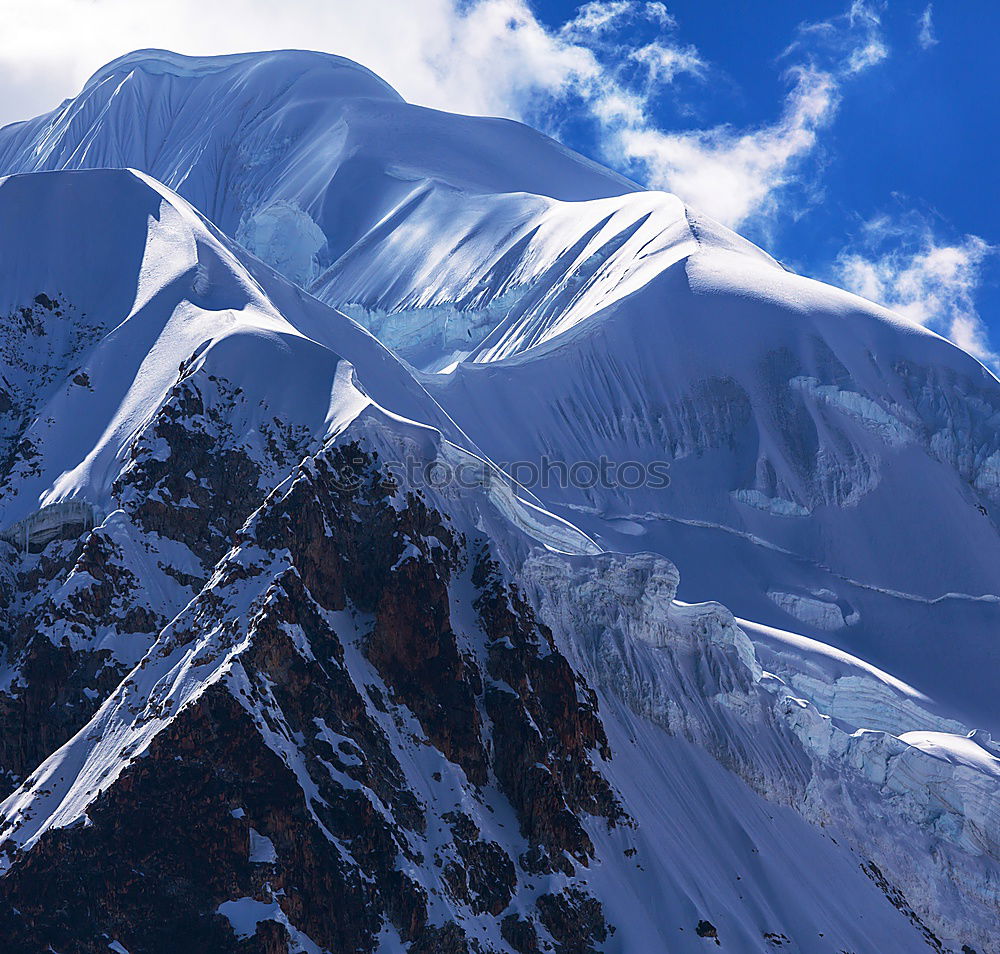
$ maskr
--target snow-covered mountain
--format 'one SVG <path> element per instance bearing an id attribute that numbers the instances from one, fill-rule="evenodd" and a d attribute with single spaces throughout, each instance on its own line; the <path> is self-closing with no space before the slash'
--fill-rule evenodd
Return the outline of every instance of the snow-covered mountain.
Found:
<path id="1" fill-rule="evenodd" d="M 338 57 L 293 52 L 196 59 L 146 50 L 112 62 L 53 114 L 0 130 L 0 213 L 0 590 L 2 594 L 0 937 L 9 951 L 603 952 L 609 951 L 995 952 L 1000 906 L 1000 751 L 986 730 L 996 726 L 1000 471 L 1000 383 L 966 353 L 868 302 L 789 272 L 760 250 L 663 193 L 647 192 L 522 126 L 411 107 L 369 71 Z M 528 462 L 597 463 L 669 464 L 670 486 L 518 485 Z M 417 478 L 433 463 L 476 476 L 442 485 Z"/>
<path id="2" fill-rule="evenodd" d="M 670 488 L 532 487 L 539 499 L 609 548 L 663 552 L 683 567 L 685 599 L 719 599 L 744 618 L 833 643 L 899 675 L 955 714 L 997 730 L 999 685 L 981 674 L 1000 671 L 997 508 L 1000 504 L 1000 388 L 992 374 L 957 348 L 868 302 L 785 271 L 762 251 L 663 193 L 646 192 L 521 125 L 440 113 L 406 104 L 378 78 L 350 61 L 309 52 L 197 59 L 147 51 L 123 57 L 98 72 L 81 94 L 49 115 L 0 131 L 0 173 L 101 166 L 140 168 L 179 192 L 227 234 L 317 297 L 357 318 L 398 354 L 422 369 L 452 371 L 424 381 L 426 387 L 484 453 L 501 463 L 596 460 L 670 463 Z"/>

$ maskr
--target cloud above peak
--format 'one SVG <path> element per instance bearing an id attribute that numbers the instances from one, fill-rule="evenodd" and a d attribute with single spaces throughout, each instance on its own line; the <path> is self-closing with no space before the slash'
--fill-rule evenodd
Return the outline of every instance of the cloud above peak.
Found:
<path id="1" fill-rule="evenodd" d="M 794 81 L 779 119 L 774 124 L 743 131 L 726 126 L 675 133 L 664 132 L 647 124 L 622 127 L 614 135 L 623 160 L 644 170 L 643 178 L 652 185 L 671 190 L 696 207 L 732 227 L 738 227 L 752 217 L 775 212 L 779 191 L 790 182 L 796 163 L 816 149 L 818 131 L 833 117 L 839 98 L 838 87 L 829 73 L 799 66 L 789 73 Z"/>
<path id="2" fill-rule="evenodd" d="M 667 189 L 735 229 L 754 219 L 768 219 L 782 210 L 783 190 L 797 180 L 803 162 L 817 151 L 821 131 L 833 121 L 841 101 L 843 88 L 853 77 L 877 65 L 889 56 L 877 10 L 862 0 L 855 0 L 843 14 L 828 20 L 801 24 L 793 41 L 778 60 L 789 64 L 784 71 L 789 88 L 779 116 L 774 122 L 743 130 L 727 125 L 683 131 L 664 131 L 650 118 L 609 129 L 609 158 L 652 186 Z"/>
<path id="3" fill-rule="evenodd" d="M 462 7 L 446 54 L 436 60 L 450 64 L 438 74 L 442 89 L 458 89 L 508 116 L 524 119 L 557 135 L 567 115 L 587 115 L 597 125 L 596 146 L 608 162 L 651 187 L 667 190 L 735 229 L 754 221 L 762 230 L 794 200 L 785 189 L 800 182 L 803 164 L 821 148 L 820 134 L 834 121 L 846 85 L 890 56 L 877 8 L 864 0 L 855 0 L 837 17 L 802 25 L 779 59 L 788 89 L 775 121 L 746 129 L 729 125 L 677 130 L 663 126 L 661 100 L 679 80 L 702 84 L 721 75 L 696 47 L 678 39 L 679 25 L 665 4 L 640 0 L 593 0 L 580 6 L 560 28 L 546 28 L 523 0 L 477 0 Z M 469 76 L 456 83 L 455 64 L 470 28 L 477 36 L 476 59 L 499 60 L 489 52 L 501 51 L 508 66 L 490 71 L 487 89 L 480 90 L 481 77 Z M 809 191 L 798 189 L 793 198 L 798 204 Z"/>
<path id="4" fill-rule="evenodd" d="M 929 219 L 914 212 L 897 218 L 885 214 L 874 217 L 864 224 L 855 244 L 841 252 L 836 264 L 837 279 L 848 289 L 895 311 L 918 324 L 939 332 L 985 363 L 997 368 L 1000 358 L 988 344 L 986 327 L 976 307 L 976 294 L 982 282 L 984 265 L 998 250 L 980 237 L 970 234 L 954 239 L 940 238 Z"/>

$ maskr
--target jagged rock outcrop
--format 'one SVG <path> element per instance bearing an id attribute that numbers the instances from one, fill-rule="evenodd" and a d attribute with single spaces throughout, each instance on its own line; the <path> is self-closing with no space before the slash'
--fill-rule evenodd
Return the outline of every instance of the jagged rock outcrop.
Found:
<path id="1" fill-rule="evenodd" d="M 384 927 L 419 949 L 434 950 L 442 931 L 449 930 L 457 950 L 479 950 L 457 920 L 435 924 L 435 904 L 497 918 L 534 875 L 559 868 L 573 884 L 575 903 L 589 905 L 590 933 L 603 931 L 599 902 L 588 895 L 579 874 L 593 861 L 594 848 L 580 821 L 592 815 L 613 826 L 625 817 L 599 767 L 610 756 L 592 694 L 553 646 L 479 541 L 469 541 L 415 494 L 392 493 L 387 475 L 358 444 L 345 444 L 308 459 L 241 532 L 199 596 L 159 635 L 135 671 L 104 701 L 104 713 L 67 746 L 90 764 L 87 784 L 59 769 L 36 773 L 13 799 L 37 804 L 53 788 L 74 804 L 75 821 L 39 829 L 31 807 L 9 815 L 3 843 L 8 868 L 0 883 L 7 950 L 102 951 L 111 937 L 130 950 L 168 951 L 180 944 L 214 950 L 267 950 L 267 931 L 243 945 L 232 905 L 275 907 L 266 920 L 300 931 L 325 950 L 375 950 Z M 428 785 L 460 795 L 449 812 L 417 796 L 402 760 L 413 759 L 413 745 L 425 746 L 436 769 Z M 498 798 L 509 803 L 524 841 L 519 858 L 485 835 Z M 564 910 L 539 899 L 534 931 L 568 937 Z M 461 577 L 478 607 L 461 628 L 452 624 L 449 604 Z M 264 838 L 273 849 L 267 861 L 253 860 L 252 838 Z M 110 762 L 99 752 L 113 737 L 122 750 Z M 178 690 L 172 673 L 199 673 Z"/>

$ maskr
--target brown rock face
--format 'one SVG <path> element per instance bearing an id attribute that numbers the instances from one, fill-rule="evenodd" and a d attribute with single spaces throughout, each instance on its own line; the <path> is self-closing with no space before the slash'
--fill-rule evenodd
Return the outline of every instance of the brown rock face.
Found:
<path id="1" fill-rule="evenodd" d="M 608 938 L 609 930 L 604 921 L 601 905 L 596 899 L 575 887 L 556 894 L 547 894 L 540 897 L 537 902 L 541 921 L 555 941 L 557 954 L 597 954 L 598 946 Z"/>
<path id="2" fill-rule="evenodd" d="M 163 627 L 137 669 L 116 687 L 108 685 L 79 717 L 30 730 L 75 691 L 80 656 L 47 640 L 25 640 L 26 673 L 35 665 L 32 695 L 0 701 L 0 718 L 21 726 L 0 754 L 26 774 L 109 697 L 115 717 L 88 731 L 88 745 L 108 733 L 151 727 L 147 745 L 120 753 L 125 761 L 73 825 L 45 831 L 28 851 L 12 840 L 0 846 L 12 863 L 0 882 L 0 934 L 5 952 L 57 950 L 65 954 L 103 954 L 114 940 L 134 954 L 195 950 L 264 954 L 291 949 L 300 933 L 327 952 L 373 952 L 388 931 L 415 952 L 555 951 L 587 954 L 608 935 L 599 903 L 572 880 L 594 855 L 583 821 L 590 815 L 612 826 L 624 816 L 598 765 L 610 756 L 593 694 L 573 671 L 481 540 L 470 541 L 418 494 L 402 494 L 361 445 L 332 446 L 308 460 L 237 534 L 238 510 L 252 506 L 256 485 L 249 474 L 237 475 L 244 501 L 206 517 L 176 517 L 195 483 L 221 494 L 221 473 L 203 480 L 204 459 L 186 424 L 171 436 L 172 452 L 190 472 L 180 483 L 151 456 L 128 471 L 119 488 L 138 526 L 186 544 L 205 564 L 206 585 L 176 619 L 141 601 L 142 581 L 125 576 L 111 542 L 94 533 L 68 562 L 90 582 L 51 609 L 65 623 L 77 612 L 86 632 L 124 611 L 136 625 Z M 507 800 L 521 832 L 497 834 L 494 804 Z M 533 880 L 555 871 L 566 889 L 538 897 Z M 246 936 L 238 936 L 228 916 L 236 909 L 256 912 Z M 484 943 L 476 918 L 494 919 L 499 948 Z M 145 507 L 136 487 L 174 503 Z M 459 593 L 475 602 L 468 612 L 455 612 Z M 179 408 L 197 396 L 178 393 Z"/>
<path id="3" fill-rule="evenodd" d="M 18 598 L 7 606 L 0 629 L 7 660 L 19 673 L 7 691 L 0 692 L 0 763 L 5 781 L 1 795 L 6 796 L 36 765 L 86 723 L 102 701 L 120 681 L 126 670 L 106 649 L 88 647 L 99 644 L 101 633 L 113 625 L 119 632 L 135 634 L 144 650 L 166 620 L 146 603 L 138 578 L 124 566 L 122 550 L 106 535 L 98 531 L 86 533 L 80 541 L 57 541 L 49 545 L 39 559 L 18 562 L 11 588 Z"/>
<path id="4" fill-rule="evenodd" d="M 610 759 L 607 741 L 597 713 L 596 698 L 553 645 L 551 634 L 537 622 L 529 606 L 513 586 L 504 583 L 499 565 L 483 550 L 477 556 L 472 578 L 480 591 L 475 606 L 488 641 L 488 673 L 496 682 L 486 691 L 485 704 L 494 728 L 494 765 L 500 785 L 517 810 L 523 832 L 532 844 L 527 862 L 531 870 L 545 871 L 557 868 L 571 875 L 574 869 L 566 853 L 584 865 L 593 854 L 593 845 L 580 823 L 581 814 L 600 815 L 613 824 L 624 815 L 604 777 L 593 768 L 591 751 Z"/>
<path id="5" fill-rule="evenodd" d="M 359 871 L 345 866 L 334 845 L 317 831 L 294 775 L 261 741 L 249 717 L 225 691 L 211 691 L 158 738 L 148 756 L 138 760 L 88 811 L 89 826 L 55 831 L 20 860 L 2 882 L 5 918 L 0 927 L 9 951 L 44 951 L 48 947 L 72 953 L 108 950 L 102 935 L 119 940 L 129 951 L 170 952 L 180 950 L 267 950 L 266 946 L 237 947 L 228 921 L 215 910 L 229 898 L 265 898 L 284 890 L 281 904 L 329 950 L 357 950 L 374 930 L 372 896 Z M 282 864 L 271 871 L 249 863 L 249 825 L 255 825 L 273 841 Z M 328 917 L 333 898 L 340 900 L 338 917 Z M 231 813 L 242 808 L 246 815 L 238 819 Z"/>
<path id="6" fill-rule="evenodd" d="M 375 625 L 368 642 L 367 654 L 387 684 L 393 687 L 396 697 L 414 712 L 432 742 L 448 759 L 462 766 L 472 784 L 483 786 L 488 780 L 487 756 L 481 740 L 481 719 L 476 700 L 482 689 L 482 680 L 474 661 L 461 653 L 450 626 L 447 581 L 433 564 L 410 558 L 391 575 L 379 600 L 375 615 Z"/>

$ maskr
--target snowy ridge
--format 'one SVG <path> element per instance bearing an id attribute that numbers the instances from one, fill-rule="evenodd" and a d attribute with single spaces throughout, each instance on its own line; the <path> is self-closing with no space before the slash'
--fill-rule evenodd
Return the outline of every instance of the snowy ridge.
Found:
<path id="1" fill-rule="evenodd" d="M 249 439 L 254 457 L 266 457 L 266 411 L 275 426 L 300 429 L 304 444 L 344 430 L 366 407 L 426 433 L 452 467 L 468 461 L 482 473 L 482 481 L 510 519 L 540 541 L 574 550 L 596 551 L 596 546 L 565 521 L 546 513 L 529 495 L 487 461 L 448 439 L 439 444 L 439 425 L 456 440 L 469 443 L 448 418 L 379 343 L 345 317 L 313 303 L 296 312 L 297 325 L 289 322 L 228 245 L 189 205 L 141 173 L 101 173 L 70 181 L 71 190 L 58 175 L 7 181 L 12 203 L 25 203 L 24 189 L 37 192 L 26 199 L 33 209 L 47 208 L 50 194 L 60 201 L 51 227 L 71 231 L 83 224 L 73 221 L 74 197 L 95 190 L 112 202 L 145 203 L 150 224 L 147 236 L 139 209 L 127 222 L 139 230 L 130 240 L 145 247 L 134 302 L 110 333 L 97 342 L 21 437 L 45 463 L 16 463 L 8 480 L 18 493 L 7 495 L 5 514 L 13 517 L 21 509 L 77 497 L 106 512 L 115 507 L 112 485 L 132 443 L 164 402 L 182 367 L 184 375 L 222 378 L 239 393 L 268 388 L 257 410 L 245 397 L 240 401 L 247 416 L 226 422 Z M 110 422 L 94 415 L 69 438 L 61 424 L 71 418 L 63 406 L 80 398 L 79 376 L 85 377 L 87 398 L 115 411 Z M 91 311 L 107 308 L 61 276 L 62 293 Z M 42 287 L 46 279 L 22 272 L 26 288 Z M 357 365 L 342 360 L 336 350 L 351 347 Z M 402 410 L 402 417 L 377 405 L 376 398 Z M 5 222 L 11 234 L 23 233 L 20 221 Z M 278 292 L 299 298 L 278 280 Z M 408 422 L 408 413 L 433 423 Z M 406 450 L 400 448 L 395 460 L 404 461 Z M 4 193 L 0 182 L 0 219 Z"/>
<path id="2" fill-rule="evenodd" d="M 629 294 L 696 247 L 682 204 L 673 195 L 644 193 L 571 204 L 535 195 L 468 196 L 441 187 L 408 198 L 309 286 L 320 299 L 339 302 L 396 351 L 416 364 L 432 364 L 452 352 L 461 352 L 465 361 L 490 361 L 518 353 L 546 341 Z M 393 274 L 392 284 L 385 285 L 386 274 Z M 427 235 L 436 236 L 429 248 Z"/>
<path id="3" fill-rule="evenodd" d="M 103 324 L 74 355 L 75 368 L 62 367 L 34 420 L 26 417 L 18 439 L 34 449 L 29 458 L 9 463 L 6 520 L 60 499 L 79 497 L 106 511 L 113 506 L 112 483 L 127 458 L 127 448 L 162 405 L 181 373 L 224 377 L 237 388 L 267 389 L 267 409 L 274 418 L 321 437 L 339 412 L 331 403 L 347 400 L 334 386 L 340 357 L 334 348 L 351 347 L 355 369 L 367 378 L 366 394 L 442 426 L 461 439 L 445 415 L 381 345 L 345 317 L 317 304 L 272 276 L 271 299 L 227 242 L 184 201 L 141 173 L 110 171 L 7 178 L 0 183 L 0 218 L 9 237 L 3 252 L 19 281 L 2 287 L 7 309 L 23 308 L 46 288 L 61 301 L 73 302 L 72 313 L 102 314 Z M 21 380 L 5 372 L 8 387 L 24 393 L 45 360 L 44 374 L 58 370 L 45 355 L 21 370 Z M 266 428 L 259 408 L 244 400 L 247 418 L 237 424 L 250 441 L 261 442 Z M 103 231 L 99 242 L 92 233 L 91 211 L 106 204 L 119 209 L 115 227 Z M 42 254 L 24 255 L 25 237 L 32 228 L 40 238 Z M 294 325 L 277 309 L 290 301 L 298 304 Z M 93 275 L 119 268 L 119 280 L 95 283 Z M 52 336 L 44 327 L 29 326 L 23 334 L 45 340 Z M 88 255 L 82 258 L 69 252 L 85 235 Z M 70 323 L 55 304 L 50 320 L 64 327 Z M 23 336 L 11 345 L 24 363 Z"/>
<path id="4" fill-rule="evenodd" d="M 260 251 L 266 250 L 267 220 L 285 219 L 288 230 L 280 237 L 283 243 L 311 242 L 314 222 L 326 237 L 326 248 L 316 252 L 316 268 L 330 264 L 423 182 L 442 181 L 465 192 L 530 192 L 569 200 L 621 194 L 637 187 L 528 128 L 512 122 L 456 116 L 405 104 L 390 87 L 363 67 L 335 55 L 298 51 L 193 58 L 156 49 L 132 53 L 104 66 L 79 95 L 48 115 L 0 131 L 0 169 L 4 172 L 103 167 L 136 167 L 148 172 L 186 198 L 229 235 L 257 233 L 251 220 L 264 215 Z"/>

